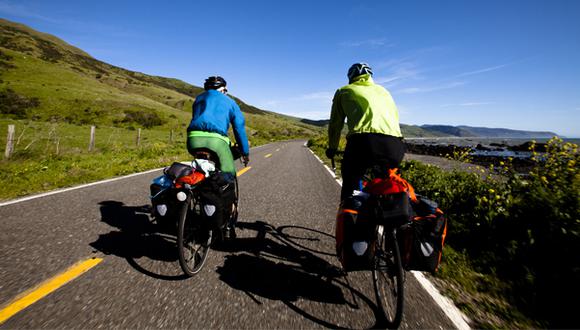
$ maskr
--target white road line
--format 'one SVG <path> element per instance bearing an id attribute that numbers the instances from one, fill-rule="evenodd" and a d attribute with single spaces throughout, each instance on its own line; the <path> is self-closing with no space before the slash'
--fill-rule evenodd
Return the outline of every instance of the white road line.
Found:
<path id="1" fill-rule="evenodd" d="M 0 202 L 0 207 L 6 206 L 39 198 L 41 198 L 56 194 L 84 188 L 100 184 L 112 182 L 144 174 L 146 174 L 161 170 L 166 167 L 162 167 L 160 168 L 154 169 L 142 172 L 130 174 L 130 175 L 103 180 L 77 186 L 59 189 L 53 190 L 48 192 L 36 194 L 3 202 Z M 250 148 L 250 150 L 254 150 L 272 144 L 270 143 Z M 183 164 L 190 164 L 192 161 L 184 161 Z"/>
<path id="2" fill-rule="evenodd" d="M 38 194 L 25 197 L 4 202 L 0 203 L 0 207 L 18 203 L 26 201 L 44 197 L 56 194 L 61 193 L 93 186 L 100 184 L 112 182 L 140 175 L 162 170 L 165 167 L 159 168 L 138 173 L 136 173 L 120 177 L 90 183 L 72 187 L 60 189 Z"/>
<path id="3" fill-rule="evenodd" d="M 342 179 L 338 178 L 334 172 L 325 164 L 324 163 L 311 149 L 308 149 L 324 167 L 331 175 L 340 186 L 342 186 Z"/>
<path id="4" fill-rule="evenodd" d="M 459 310 L 449 298 L 443 296 L 424 275 L 423 273 L 416 271 L 411 271 L 411 272 L 422 286 L 431 296 L 457 328 L 461 330 L 465 330 L 470 329 L 469 323 L 469 319 Z"/>
<path id="5" fill-rule="evenodd" d="M 425 276 L 423 273 L 416 271 L 410 271 L 424 289 L 433 299 L 451 321 L 458 329 L 463 330 L 471 329 L 469 325 L 469 318 L 462 313 L 453 303 L 449 298 L 443 296 Z M 335 174 L 309 147 L 308 149 L 316 158 L 328 171 L 339 185 L 342 186 L 342 180 L 336 178 Z"/>

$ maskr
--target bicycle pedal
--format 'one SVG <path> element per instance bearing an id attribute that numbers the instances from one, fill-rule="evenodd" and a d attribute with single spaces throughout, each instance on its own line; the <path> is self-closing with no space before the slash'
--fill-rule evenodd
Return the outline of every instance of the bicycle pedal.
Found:
<path id="1" fill-rule="evenodd" d="M 228 240 L 235 239 L 237 236 L 235 230 L 235 228 L 225 228 L 223 232 L 224 239 Z"/>

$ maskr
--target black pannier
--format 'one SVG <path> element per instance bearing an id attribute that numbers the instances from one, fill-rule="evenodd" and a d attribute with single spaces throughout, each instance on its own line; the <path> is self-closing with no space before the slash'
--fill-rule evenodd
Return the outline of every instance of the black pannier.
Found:
<path id="1" fill-rule="evenodd" d="M 235 184 L 230 174 L 221 172 L 216 172 L 203 181 L 199 188 L 202 210 L 204 217 L 208 222 L 213 230 L 222 228 L 227 220 L 231 218 L 232 206 L 235 200 Z"/>
<path id="2" fill-rule="evenodd" d="M 409 270 L 425 271 L 433 273 L 436 272 L 440 264 L 447 226 L 447 221 L 442 212 L 438 207 L 436 203 L 421 196 L 418 196 L 418 203 L 413 203 L 413 208 L 415 215 L 412 222 L 399 228 L 397 235 L 399 243 L 404 269 Z"/>
<path id="3" fill-rule="evenodd" d="M 364 215 L 373 219 L 376 224 L 385 226 L 389 228 L 400 226 L 409 222 L 412 214 L 412 208 L 410 204 L 409 197 L 406 192 L 402 192 L 398 193 L 381 195 L 371 195 L 364 209 L 366 211 Z"/>

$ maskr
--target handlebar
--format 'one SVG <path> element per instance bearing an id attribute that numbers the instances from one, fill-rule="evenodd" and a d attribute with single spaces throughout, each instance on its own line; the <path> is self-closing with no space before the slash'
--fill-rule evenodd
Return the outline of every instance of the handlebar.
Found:
<path id="1" fill-rule="evenodd" d="M 240 146 L 237 144 L 235 144 L 230 146 L 230 150 L 232 154 L 234 160 L 240 159 L 245 168 L 246 167 L 249 162 L 249 160 L 247 156 L 246 157 L 242 155 L 242 152 Z"/>
<path id="2" fill-rule="evenodd" d="M 330 158 L 331 162 L 332 170 L 336 175 L 336 167 L 335 160 L 334 156 L 339 155 L 343 155 L 344 153 L 344 151 L 338 151 L 338 150 L 334 153 L 333 157 Z"/>

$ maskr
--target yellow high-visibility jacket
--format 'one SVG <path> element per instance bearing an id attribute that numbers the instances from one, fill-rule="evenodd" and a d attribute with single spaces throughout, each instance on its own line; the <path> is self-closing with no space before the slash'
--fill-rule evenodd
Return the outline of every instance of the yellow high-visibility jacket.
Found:
<path id="1" fill-rule="evenodd" d="M 383 87 L 374 83 L 370 75 L 366 74 L 358 77 L 350 84 L 338 89 L 334 95 L 328 132 L 329 136 L 329 148 L 334 149 L 338 149 L 341 131 L 344 125 L 345 118 L 347 119 L 348 135 L 360 133 L 378 133 L 398 137 L 402 137 L 399 122 L 399 115 L 398 110 L 389 92 Z"/>

